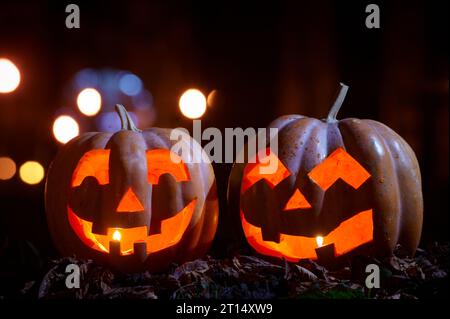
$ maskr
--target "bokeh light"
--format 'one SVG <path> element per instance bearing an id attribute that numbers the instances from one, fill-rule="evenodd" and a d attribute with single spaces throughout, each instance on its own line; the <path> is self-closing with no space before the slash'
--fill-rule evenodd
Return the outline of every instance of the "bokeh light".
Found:
<path id="1" fill-rule="evenodd" d="M 8 180 L 12 178 L 15 175 L 16 171 L 16 165 L 14 161 L 10 158 L 8 157 L 0 157 L 0 180 Z"/>
<path id="2" fill-rule="evenodd" d="M 217 90 L 213 90 L 208 94 L 207 99 L 207 106 L 210 107 L 215 107 L 217 104 L 218 95 L 218 91 Z"/>
<path id="3" fill-rule="evenodd" d="M 180 109 L 183 115 L 191 119 L 199 118 L 205 113 L 206 109 L 206 98 L 202 92 L 196 89 L 190 89 L 185 91 L 181 97 L 180 96 L 179 105 Z"/>
<path id="4" fill-rule="evenodd" d="M 13 62 L 9 60 L 4 58 L 0 58 L 0 93 L 9 93 L 15 90 L 18 86 L 21 78 L 20 73 L 18 69 Z"/>
<path id="5" fill-rule="evenodd" d="M 99 84 L 99 75 L 96 71 L 96 70 L 91 69 L 88 68 L 80 70 L 75 76 L 74 79 L 74 85 L 77 90 L 80 90 L 87 87 L 97 87 Z"/>
<path id="6" fill-rule="evenodd" d="M 118 115 L 114 112 L 107 112 L 100 114 L 96 122 L 98 130 L 102 132 L 111 132 L 111 133 L 119 131 L 121 127 L 120 119 Z"/>
<path id="7" fill-rule="evenodd" d="M 131 100 L 133 105 L 135 109 L 144 110 L 149 110 L 153 108 L 153 97 L 151 93 L 149 91 L 145 90 L 141 90 L 139 94 L 132 96 Z"/>
<path id="8" fill-rule="evenodd" d="M 119 84 L 119 88 L 124 95 L 133 96 L 138 95 L 142 88 L 142 82 L 139 77 L 135 75 L 130 73 L 126 73 L 120 77 Z"/>
<path id="9" fill-rule="evenodd" d="M 23 164 L 22 165 L 19 170 L 19 174 L 22 181 L 28 184 L 34 185 L 39 183 L 43 180 L 44 176 L 44 170 L 43 166 L 39 163 L 35 161 L 28 161 Z"/>
<path id="10" fill-rule="evenodd" d="M 99 131 L 104 132 L 113 133 L 118 131 L 122 128 L 121 127 L 120 119 L 116 112 L 107 112 L 100 114 L 97 120 L 96 124 Z M 129 111 L 128 113 L 133 121 L 136 125 L 139 125 L 139 121 L 135 113 Z"/>
<path id="11" fill-rule="evenodd" d="M 80 112 L 87 116 L 94 116 L 100 111 L 102 100 L 100 93 L 96 89 L 92 88 L 86 88 L 79 93 L 77 99 L 77 104 Z"/>
<path id="12" fill-rule="evenodd" d="M 73 138 L 79 135 L 79 126 L 76 120 L 71 117 L 67 115 L 62 115 L 57 118 L 54 122 L 53 127 L 53 132 L 54 136 L 58 142 L 65 144 Z"/>

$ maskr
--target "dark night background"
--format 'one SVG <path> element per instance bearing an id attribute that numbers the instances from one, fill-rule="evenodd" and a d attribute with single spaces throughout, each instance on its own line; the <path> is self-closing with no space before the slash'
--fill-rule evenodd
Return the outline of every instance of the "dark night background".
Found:
<path id="1" fill-rule="evenodd" d="M 351 87 L 339 117 L 371 118 L 383 122 L 404 137 L 417 154 L 421 166 L 425 206 L 422 245 L 431 240 L 448 240 L 448 15 L 448 4 L 444 1 L 299 1 L 292 2 L 232 1 L 146 2 L 74 1 L 81 9 L 81 29 L 67 29 L 65 8 L 70 2 L 47 2 L 1 1 L 0 6 L 0 57 L 9 57 L 21 70 L 22 82 L 14 93 L 0 95 L 0 156 L 10 156 L 19 164 L 31 159 L 40 161 L 47 168 L 60 146 L 53 138 L 51 127 L 57 110 L 63 106 L 75 109 L 74 97 L 70 98 L 63 94 L 73 75 L 83 68 L 107 68 L 126 69 L 140 76 L 153 97 L 156 114 L 154 126 L 191 128 L 191 124 L 179 113 L 178 100 L 185 88 L 196 87 L 206 93 L 217 89 L 215 104 L 203 116 L 203 127 L 264 127 L 279 115 L 295 113 L 324 118 L 333 102 L 340 80 Z M 12 180 L 0 181 L 0 234 L 14 240 L 29 240 L 44 255 L 55 255 L 48 231 L 44 208 L 44 183 L 34 186 L 23 184 L 17 175 Z M 231 164 L 214 164 L 219 189 L 222 222 L 226 215 L 226 186 Z M 381 12 L 381 29 L 365 28 L 365 7 L 371 3 L 379 4 Z M 226 243 L 219 243 L 223 231 L 219 223 L 219 233 L 212 253 L 218 253 Z"/>

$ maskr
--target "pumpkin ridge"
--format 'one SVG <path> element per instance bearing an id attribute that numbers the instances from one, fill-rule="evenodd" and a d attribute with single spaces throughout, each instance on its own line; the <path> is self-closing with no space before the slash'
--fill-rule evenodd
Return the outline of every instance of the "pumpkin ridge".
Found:
<path id="1" fill-rule="evenodd" d="M 420 187 L 416 189 L 417 184 L 413 182 L 415 177 L 421 185 L 421 179 L 419 165 L 412 149 L 404 139 L 394 131 L 382 123 L 371 120 L 367 120 L 372 126 L 376 128 L 379 133 L 384 135 L 391 134 L 395 139 L 385 140 L 396 167 L 397 179 L 401 196 L 400 197 L 399 231 L 398 242 L 408 251 L 413 254 L 420 240 L 420 236 L 412 239 L 409 230 L 411 223 L 415 228 L 418 222 L 421 227 L 423 221 L 423 216 L 411 206 L 411 202 L 416 202 L 416 194 L 420 194 L 420 198 L 422 192 Z M 406 169 L 403 162 L 398 159 L 403 156 L 404 160 L 408 161 L 409 167 L 415 168 L 414 173 L 419 173 L 412 175 L 411 169 Z M 419 211 L 423 210 L 423 202 L 417 203 L 420 206 Z M 401 155 L 397 158 L 393 155 L 398 152 L 405 155 Z M 392 142 L 396 140 L 399 149 L 395 149 L 395 143 Z M 399 178 L 399 175 L 403 175 L 405 178 Z M 417 221 L 420 217 L 421 221 Z"/>
<path id="2" fill-rule="evenodd" d="M 401 199 L 402 197 L 402 191 L 399 185 L 398 175 L 394 174 L 390 177 L 395 186 L 394 186 L 398 195 L 396 197 L 396 201 L 398 206 L 397 221 L 397 229 L 395 241 L 399 243 L 400 233 L 403 227 L 402 223 L 403 207 Z M 398 171 L 397 163 L 394 159 L 392 153 L 390 145 L 386 140 L 384 134 L 382 134 L 374 124 L 369 121 L 365 120 L 364 123 L 368 125 L 376 134 L 375 134 L 379 139 L 383 143 L 385 151 L 388 154 L 390 161 L 389 161 L 393 168 L 393 173 Z"/>
<path id="3" fill-rule="evenodd" d="M 384 154 L 388 151 L 384 142 L 380 140 L 378 132 L 374 132 L 373 128 L 368 125 L 367 121 L 353 118 L 349 118 L 340 121 L 341 132 L 344 139 L 344 143 L 351 148 L 351 153 L 364 168 L 365 164 L 373 168 L 368 170 L 371 175 L 371 182 L 374 193 L 370 199 L 373 203 L 374 237 L 375 241 L 380 241 L 379 248 L 381 253 L 391 254 L 398 240 L 399 231 L 398 216 L 400 212 L 395 206 L 399 194 L 397 189 L 398 185 L 389 185 L 395 174 L 394 167 L 386 165 L 392 162 L 390 154 L 386 154 L 384 158 L 376 151 L 377 146 L 383 148 Z M 375 135 L 376 141 L 379 145 L 373 146 Z M 376 231 L 383 229 L 383 232 Z M 385 189 L 383 185 L 387 185 Z M 386 164 L 386 159 L 389 159 Z"/>

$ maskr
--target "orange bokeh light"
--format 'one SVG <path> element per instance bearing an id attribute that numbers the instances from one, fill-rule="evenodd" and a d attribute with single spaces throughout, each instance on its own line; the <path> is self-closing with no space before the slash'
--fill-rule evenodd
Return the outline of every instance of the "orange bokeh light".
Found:
<path id="1" fill-rule="evenodd" d="M 12 178 L 15 174 L 17 169 L 16 170 L 16 165 L 14 161 L 11 158 L 7 157 L 0 157 L 0 180 L 8 180 Z"/>

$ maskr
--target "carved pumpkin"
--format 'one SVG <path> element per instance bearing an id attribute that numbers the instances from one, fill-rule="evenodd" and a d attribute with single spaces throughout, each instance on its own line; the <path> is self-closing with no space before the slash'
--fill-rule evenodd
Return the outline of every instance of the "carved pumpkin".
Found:
<path id="1" fill-rule="evenodd" d="M 50 167 L 46 185 L 46 210 L 49 227 L 56 246 L 63 255 L 71 255 L 103 261 L 123 270 L 160 270 L 174 262 L 180 262 L 201 256 L 209 248 L 216 231 L 218 216 L 218 206 L 214 173 L 210 163 L 194 163 L 171 152 L 171 146 L 176 142 L 169 140 L 171 129 L 153 128 L 142 131 L 135 127 L 123 106 L 118 105 L 117 109 L 122 123 L 122 130 L 116 133 L 86 133 L 74 139 L 63 147 Z M 200 145 L 186 134 L 185 141 L 197 155 L 203 151 Z"/>
<path id="2" fill-rule="evenodd" d="M 423 215 L 423 206 L 420 170 L 414 153 L 408 144 L 390 128 L 376 121 L 351 118 L 336 121 L 336 116 L 348 89 L 344 85 L 326 120 L 320 120 L 297 115 L 283 116 L 272 122 L 269 127 L 278 128 L 278 156 L 268 148 L 260 151 L 261 157 L 268 156 L 278 164 L 275 173 L 265 174 L 259 169 L 264 165 L 261 159 L 242 163 L 235 163 L 230 176 L 228 193 L 229 203 L 234 215 L 239 214 L 244 235 L 248 243 L 259 253 L 295 261 L 307 258 L 316 259 L 324 247 L 331 251 L 332 259 L 362 248 L 371 248 L 372 252 L 381 255 L 390 255 L 398 242 L 413 255 L 420 240 Z"/>

